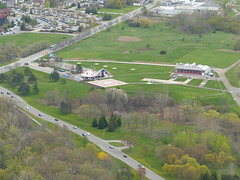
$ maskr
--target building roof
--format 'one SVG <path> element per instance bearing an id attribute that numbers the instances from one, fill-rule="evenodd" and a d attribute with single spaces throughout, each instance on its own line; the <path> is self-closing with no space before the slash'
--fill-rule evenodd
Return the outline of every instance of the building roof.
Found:
<path id="1" fill-rule="evenodd" d="M 7 15 L 1 12 L 0 13 L 0 19 L 2 19 L 6 17 Z"/>
<path id="2" fill-rule="evenodd" d="M 95 77 L 96 76 L 96 72 L 95 72 L 92 70 L 88 69 L 80 75 L 83 77 Z"/>
<path id="3" fill-rule="evenodd" d="M 107 74 L 111 75 L 111 73 L 110 73 L 103 68 L 97 72 L 96 75 L 100 75 L 100 73 L 105 72 Z"/>
<path id="4" fill-rule="evenodd" d="M 0 12 L 3 13 L 10 13 L 11 11 L 11 9 L 0 9 Z"/>
<path id="5" fill-rule="evenodd" d="M 209 66 L 205 65 L 200 65 L 202 64 L 196 65 L 196 63 L 188 64 L 190 63 L 183 64 L 185 63 L 176 63 L 175 69 L 185 69 L 194 70 L 198 70 L 205 71 L 209 69 Z"/>

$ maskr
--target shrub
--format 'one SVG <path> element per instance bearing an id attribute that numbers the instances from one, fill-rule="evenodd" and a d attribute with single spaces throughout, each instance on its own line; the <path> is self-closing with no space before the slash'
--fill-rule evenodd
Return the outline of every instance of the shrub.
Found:
<path id="1" fill-rule="evenodd" d="M 167 53 L 165 50 L 161 50 L 163 51 L 160 51 L 160 55 L 163 55 Z"/>

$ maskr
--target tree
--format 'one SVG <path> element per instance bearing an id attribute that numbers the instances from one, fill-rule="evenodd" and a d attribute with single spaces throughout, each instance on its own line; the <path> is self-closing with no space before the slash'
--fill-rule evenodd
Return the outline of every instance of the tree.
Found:
<path id="1" fill-rule="evenodd" d="M 101 161 L 108 160 L 109 158 L 108 154 L 104 153 L 105 152 L 101 152 L 99 153 L 98 154 L 98 159 L 103 160 Z"/>
<path id="2" fill-rule="evenodd" d="M 33 86 L 33 92 L 38 93 L 40 91 L 38 87 L 38 83 L 36 81 Z"/>
<path id="3" fill-rule="evenodd" d="M 18 92 L 20 92 L 24 95 L 28 95 L 30 92 L 30 87 L 27 83 L 23 82 L 19 85 L 21 86 L 18 88 Z"/>
<path id="4" fill-rule="evenodd" d="M 140 18 L 139 24 L 140 22 L 140 27 L 143 28 L 149 28 L 151 24 L 151 20 L 150 20 L 146 18 L 142 18 L 141 20 Z"/>
<path id="5" fill-rule="evenodd" d="M 142 147 L 141 148 L 145 156 L 147 154 L 150 149 L 150 146 L 147 144 L 142 144 Z"/>
<path id="6" fill-rule="evenodd" d="M 112 118 L 111 118 L 109 122 L 108 131 L 110 132 L 114 132 L 116 128 L 114 122 Z"/>
<path id="7" fill-rule="evenodd" d="M 81 7 L 80 2 L 79 1 L 77 6 L 79 10 Z"/>
<path id="8" fill-rule="evenodd" d="M 60 78 L 59 74 L 55 69 L 50 75 L 50 79 L 55 81 L 55 82 L 59 80 Z"/>
<path id="9" fill-rule="evenodd" d="M 98 125 L 96 118 L 94 118 L 92 122 L 92 127 L 97 127 Z"/>
<path id="10" fill-rule="evenodd" d="M 101 116 L 98 123 L 98 129 L 104 129 L 105 127 L 105 123 L 103 119 L 103 116 Z"/>
<path id="11" fill-rule="evenodd" d="M 81 73 L 83 70 L 80 64 L 77 64 L 76 67 L 76 71 L 77 73 Z"/>
<path id="12" fill-rule="evenodd" d="M 141 180 L 144 180 L 146 175 L 146 169 L 143 167 L 139 167 L 137 171 L 137 175 L 139 176 Z"/>
<path id="13" fill-rule="evenodd" d="M 24 75 L 28 76 L 33 73 L 31 72 L 29 67 L 26 67 L 24 70 Z"/>
<path id="14" fill-rule="evenodd" d="M 111 20 L 112 19 L 112 15 L 111 14 L 107 14 L 105 13 L 103 17 L 103 20 Z"/>
<path id="15" fill-rule="evenodd" d="M 159 157 L 161 162 L 164 163 L 168 162 L 167 161 L 167 157 L 171 154 L 175 154 L 179 160 L 180 158 L 181 160 L 182 155 L 183 157 L 184 151 L 182 149 L 175 147 L 171 145 L 167 146 L 166 146 L 158 148 L 156 152 L 157 152 L 157 156 Z"/>
<path id="16" fill-rule="evenodd" d="M 22 23 L 20 26 L 20 30 L 23 31 L 27 30 L 26 29 L 25 23 Z"/>
<path id="17" fill-rule="evenodd" d="M 50 7 L 50 3 L 51 2 L 47 1 L 45 3 L 45 8 L 49 8 Z"/>
<path id="18" fill-rule="evenodd" d="M 72 105 L 70 101 L 62 101 L 60 107 L 60 111 L 65 114 L 70 113 L 72 110 Z"/>
<path id="19" fill-rule="evenodd" d="M 81 32 L 83 31 L 84 27 L 82 25 L 78 27 L 78 31 Z"/>
<path id="20" fill-rule="evenodd" d="M 32 83 L 36 81 L 37 81 L 37 79 L 33 73 L 31 73 L 28 79 L 28 83 Z"/>
<path id="21" fill-rule="evenodd" d="M 120 116 L 117 121 L 118 125 L 118 127 L 121 127 L 122 124 Z"/>
<path id="22" fill-rule="evenodd" d="M 127 143 L 127 145 L 130 149 L 131 151 L 131 148 L 138 145 L 138 141 L 136 137 L 135 136 L 127 135 L 123 137 L 122 141 L 126 141 Z"/>

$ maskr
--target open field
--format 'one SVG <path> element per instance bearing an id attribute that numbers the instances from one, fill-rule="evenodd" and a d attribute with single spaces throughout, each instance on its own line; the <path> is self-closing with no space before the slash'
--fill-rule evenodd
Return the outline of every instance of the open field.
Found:
<path id="1" fill-rule="evenodd" d="M 213 80 L 208 80 L 206 84 L 203 86 L 206 87 L 217 89 L 221 89 L 220 88 L 219 86 L 220 83 L 221 88 L 223 89 L 221 90 L 226 90 L 226 88 L 221 80 L 220 82 L 219 80 L 219 84 L 218 83 L 217 81 Z"/>
<path id="2" fill-rule="evenodd" d="M 65 36 L 67 38 L 71 38 L 72 36 L 67 35 L 53 34 L 35 33 L 21 33 L 21 34 L 5 36 L 1 36 L 0 39 L 0 44 L 5 45 L 9 42 L 10 43 L 15 43 L 16 45 L 17 46 L 28 45 L 34 42 L 36 42 L 44 40 L 50 41 L 53 45 L 54 44 L 58 42 L 63 41 L 63 37 Z"/>
<path id="3" fill-rule="evenodd" d="M 178 78 L 173 81 L 176 81 L 183 82 L 187 80 L 189 78 Z"/>
<path id="4" fill-rule="evenodd" d="M 120 16 L 119 14 L 111 14 L 112 18 L 113 19 Z M 98 13 L 97 15 L 100 17 L 104 17 L 105 13 Z"/>
<path id="5" fill-rule="evenodd" d="M 187 84 L 191 85 L 198 86 L 202 83 L 203 79 L 193 79 Z"/>
<path id="6" fill-rule="evenodd" d="M 239 76 L 240 68 L 240 64 L 237 65 L 226 72 L 225 74 L 229 81 L 232 86 L 236 87 L 240 87 L 240 80 Z"/>
<path id="7" fill-rule="evenodd" d="M 194 62 L 222 68 L 227 67 L 239 59 L 239 53 L 231 51 L 237 37 L 236 35 L 230 33 L 220 32 L 205 34 L 201 38 L 197 35 L 183 34 L 176 33 L 175 29 L 166 26 L 162 23 L 154 24 L 149 28 L 130 27 L 124 22 L 111 28 L 110 32 L 104 31 L 92 36 L 69 47 L 69 59 L 102 59 L 106 60 L 129 61 L 156 62 L 160 62 L 174 64 L 180 62 L 187 63 L 192 63 Z M 136 42 L 132 41 L 124 42 L 116 40 L 121 36 L 125 36 L 138 38 L 140 41 Z M 56 53 L 58 56 L 62 56 L 65 60 L 67 57 L 67 48 L 66 48 Z M 166 55 L 160 55 L 159 52 L 163 50 L 167 51 Z M 184 38 L 184 41 L 180 40 Z M 121 28 L 124 27 L 124 30 Z"/>
<path id="8" fill-rule="evenodd" d="M 111 142 L 108 144 L 110 144 L 116 147 L 123 147 L 124 145 L 122 143 L 118 142 Z"/>
<path id="9" fill-rule="evenodd" d="M 106 8 L 102 8 L 97 11 L 99 12 L 106 12 L 121 13 L 128 13 L 136 9 L 141 8 L 139 6 L 135 6 L 127 5 L 121 9 L 116 9 Z"/>

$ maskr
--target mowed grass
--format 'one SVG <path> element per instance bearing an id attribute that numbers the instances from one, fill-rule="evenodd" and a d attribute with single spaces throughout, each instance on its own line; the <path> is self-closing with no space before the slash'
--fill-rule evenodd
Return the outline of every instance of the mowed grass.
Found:
<path id="1" fill-rule="evenodd" d="M 173 81 L 176 81 L 183 82 L 187 80 L 189 78 L 178 78 Z"/>
<path id="2" fill-rule="evenodd" d="M 173 70 L 173 67 L 158 66 L 150 65 L 144 65 L 130 64 L 126 64 L 107 62 L 81 62 L 81 66 L 87 68 L 93 69 L 97 71 L 103 68 L 112 74 L 114 79 L 122 81 L 129 83 L 140 83 L 138 82 L 147 83 L 146 82 L 140 81 L 144 78 L 163 79 L 165 80 L 170 79 L 170 71 Z M 73 61 L 69 63 L 77 64 L 78 62 L 77 61 Z M 104 66 L 108 66 L 109 67 L 104 67 Z M 97 63 L 98 65 L 95 64 Z"/>
<path id="3" fill-rule="evenodd" d="M 102 8 L 97 11 L 99 12 L 107 12 L 122 13 L 127 13 L 139 8 L 141 7 L 137 6 L 126 5 L 126 6 L 121 9 L 116 9 L 106 8 Z"/>
<path id="4" fill-rule="evenodd" d="M 122 143 L 118 142 L 110 142 L 109 144 L 113 145 L 111 146 L 119 147 L 123 147 L 124 145 Z"/>
<path id="5" fill-rule="evenodd" d="M 54 44 L 58 42 L 63 41 L 63 37 L 65 36 L 66 38 L 70 38 L 73 36 L 66 35 L 54 34 L 36 33 L 21 33 L 16 35 L 2 36 L 0 38 L 0 44 L 5 45 L 8 43 L 14 43 L 17 47 L 19 46 L 26 45 L 26 46 L 31 44 L 32 43 L 44 40 L 50 41 L 53 45 Z"/>
<path id="6" fill-rule="evenodd" d="M 240 68 L 240 64 L 237 65 L 226 72 L 225 74 L 232 86 L 236 87 L 240 87 L 240 80 L 239 76 Z"/>
<path id="7" fill-rule="evenodd" d="M 109 14 L 112 16 L 112 20 L 113 19 L 120 16 L 120 14 Z M 98 13 L 97 15 L 100 17 L 104 17 L 105 13 Z"/>
<path id="8" fill-rule="evenodd" d="M 205 87 L 217 89 L 221 89 L 220 88 L 221 85 L 222 90 L 226 90 L 226 88 L 222 81 L 221 82 L 220 80 L 218 85 L 218 82 L 214 80 L 208 80 L 206 84 L 203 86 Z M 220 86 L 219 85 L 220 84 Z"/>
<path id="9" fill-rule="evenodd" d="M 69 47 L 69 59 L 102 59 L 106 60 L 129 61 L 153 62 L 162 63 L 168 63 L 173 64 L 181 62 L 186 63 L 186 62 L 191 63 L 195 62 L 198 64 L 204 64 L 221 68 L 227 67 L 239 59 L 239 53 L 230 52 L 224 51 L 224 49 L 231 50 L 235 42 L 237 36 L 230 33 L 220 32 L 205 34 L 201 38 L 197 35 L 183 34 L 177 33 L 175 29 L 170 28 L 163 23 L 152 24 L 150 28 L 130 27 L 124 22 L 122 23 L 110 28 L 110 32 L 106 31 L 106 30 L 92 36 Z M 139 38 L 139 42 L 121 42 L 117 40 L 121 36 L 127 36 Z M 67 57 L 67 48 L 57 52 L 57 56 L 62 56 L 65 60 Z M 160 55 L 159 52 L 163 50 L 168 52 L 164 55 Z M 146 49 L 147 45 L 150 45 L 150 48 Z M 180 40 L 184 38 L 184 41 Z M 199 43 L 196 43 L 197 39 Z M 121 28 L 124 27 L 124 30 Z"/>
<path id="10" fill-rule="evenodd" d="M 203 79 L 193 79 L 187 84 L 195 86 L 199 86 L 203 81 Z"/>

